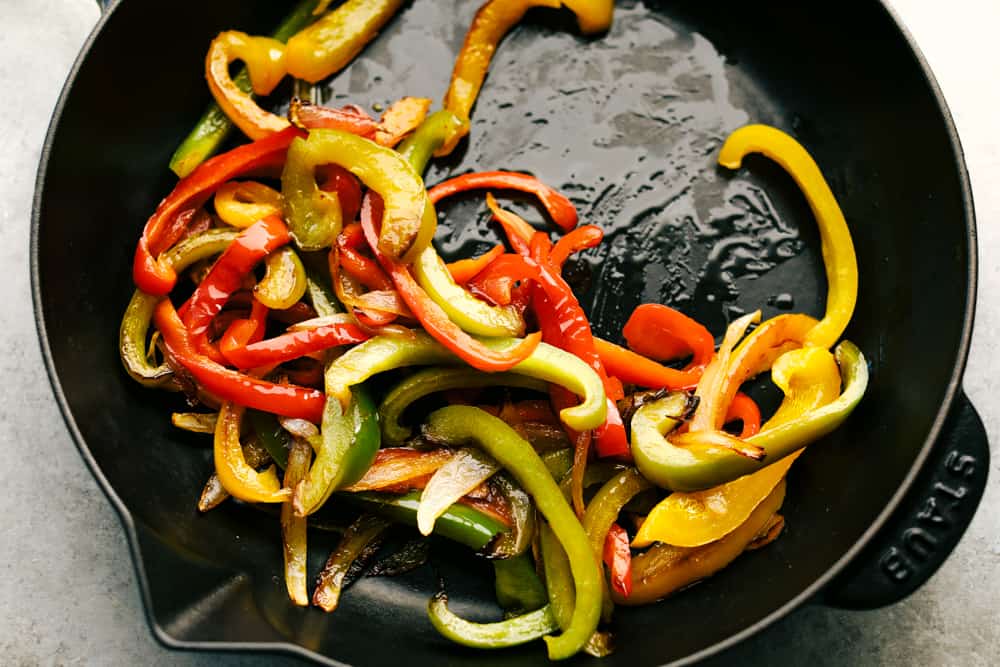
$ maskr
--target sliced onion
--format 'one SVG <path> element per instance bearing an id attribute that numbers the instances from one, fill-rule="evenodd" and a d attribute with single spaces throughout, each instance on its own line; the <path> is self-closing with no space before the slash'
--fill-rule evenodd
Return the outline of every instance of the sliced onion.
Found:
<path id="1" fill-rule="evenodd" d="M 278 421 L 284 429 L 293 435 L 303 439 L 308 439 L 319 435 L 319 429 L 312 423 L 306 420 L 302 419 L 279 416 Z"/>
<path id="2" fill-rule="evenodd" d="M 355 324 L 355 319 L 346 313 L 336 313 L 336 314 L 312 318 L 293 324 L 288 327 L 288 331 L 291 332 L 314 329 L 330 325 L 347 324 Z"/>
<path id="3" fill-rule="evenodd" d="M 454 451 L 446 449 L 420 450 L 400 447 L 402 448 L 380 448 L 372 465 L 362 479 L 344 490 L 349 492 L 376 491 L 411 483 L 423 477 L 433 474 L 455 456 Z"/>
<path id="4" fill-rule="evenodd" d="M 446 511 L 449 507 L 488 479 L 500 469 L 499 464 L 487 454 L 477 449 L 464 448 L 445 464 L 441 466 L 427 484 L 422 494 L 417 513 L 417 526 L 422 535 L 430 535 L 437 518 Z"/>

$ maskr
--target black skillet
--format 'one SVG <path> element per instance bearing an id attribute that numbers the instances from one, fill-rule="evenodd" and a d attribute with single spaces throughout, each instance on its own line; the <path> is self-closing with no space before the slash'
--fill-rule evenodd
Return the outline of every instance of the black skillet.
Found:
<path id="1" fill-rule="evenodd" d="M 848 335 L 869 357 L 873 378 L 863 403 L 843 428 L 809 450 L 790 476 L 785 533 L 769 548 L 743 556 L 718 576 L 655 606 L 617 612 L 618 653 L 600 664 L 636 667 L 705 657 L 754 633 L 809 599 L 852 608 L 873 608 L 903 598 L 927 580 L 953 548 L 972 517 L 985 483 L 989 453 L 983 426 L 959 388 L 972 324 L 976 275 L 976 241 L 970 188 L 955 129 L 925 62 L 885 6 L 873 0 L 814 3 L 653 0 L 619 3 L 611 35 L 593 40 L 580 38 L 566 13 L 538 9 L 502 44 L 476 111 L 471 140 L 451 161 L 433 166 L 428 183 L 472 168 L 529 170 L 572 195 L 585 219 L 609 231 L 602 248 L 575 265 L 572 274 L 600 332 L 613 337 L 635 304 L 656 300 L 680 306 L 720 333 L 728 317 L 761 306 L 766 317 L 788 309 L 820 314 L 825 289 L 814 221 L 790 179 L 765 160 L 753 159 L 736 175 L 713 166 L 725 133 L 746 121 L 770 123 L 796 134 L 822 165 L 851 225 L 860 263 L 861 297 Z M 331 664 L 391 664 L 405 654 L 408 665 L 544 665 L 540 645 L 491 654 L 464 650 L 437 637 L 423 608 L 441 573 L 461 614 L 486 618 L 494 614 L 488 566 L 447 544 L 434 544 L 431 566 L 399 578 L 365 579 L 352 588 L 333 616 L 290 606 L 281 581 L 277 525 L 272 518 L 234 503 L 199 517 L 194 502 L 211 466 L 207 450 L 171 428 L 165 415 L 178 399 L 137 387 L 122 371 L 115 351 L 118 322 L 131 290 L 129 261 L 143 222 L 174 181 L 167 160 L 208 99 L 201 63 L 210 38 L 223 28 L 266 34 L 285 10 L 285 3 L 264 1 L 158 2 L 112 1 L 74 68 L 54 116 L 41 161 L 33 216 L 32 275 L 38 328 L 54 391 L 79 449 L 121 516 L 131 544 L 151 625 L 159 640 L 173 647 L 286 651 Z M 454 57 L 478 1 L 415 0 L 328 90 L 332 103 L 384 104 L 405 94 L 441 97 Z M 468 252 L 495 238 L 478 195 L 444 207 L 438 244 L 447 256 Z M 331 541 L 314 538 L 314 568 Z"/>

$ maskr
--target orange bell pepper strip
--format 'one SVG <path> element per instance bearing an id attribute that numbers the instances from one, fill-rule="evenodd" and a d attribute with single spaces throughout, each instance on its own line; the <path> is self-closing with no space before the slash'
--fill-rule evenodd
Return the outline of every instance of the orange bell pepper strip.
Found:
<path id="1" fill-rule="evenodd" d="M 440 200 L 462 192 L 481 189 L 512 190 L 534 195 L 540 202 L 554 223 L 564 231 L 569 231 L 576 227 L 578 220 L 578 214 L 575 206 L 567 197 L 531 175 L 515 172 L 492 171 L 488 172 L 474 172 L 452 178 L 436 185 L 428 191 L 428 196 L 433 204 L 437 204 Z M 528 225 L 529 235 L 526 240 L 530 240 L 530 236 L 535 231 Z M 496 216 L 495 201 L 489 206 Z M 519 229 L 519 235 L 524 237 L 525 229 Z"/>
<path id="2" fill-rule="evenodd" d="M 673 390 L 686 390 L 694 388 L 700 380 L 703 368 L 699 367 L 691 369 L 680 370 L 668 367 L 625 348 L 599 338 L 594 337 L 595 347 L 607 372 L 623 382 L 647 388 L 663 388 Z"/>
<path id="3" fill-rule="evenodd" d="M 448 269 L 456 283 L 463 285 L 467 283 L 500 256 L 504 254 L 504 246 L 498 244 L 488 251 L 477 257 L 455 261 L 448 264 Z"/>
<path id="4" fill-rule="evenodd" d="M 365 236 L 374 255 L 393 281 L 399 294 L 415 316 L 431 336 L 454 354 L 473 367 L 486 372 L 496 372 L 509 370 L 530 356 L 541 340 L 541 334 L 537 333 L 525 337 L 520 344 L 507 351 L 492 350 L 465 332 L 451 321 L 441 307 L 432 300 L 413 278 L 407 266 L 390 258 L 380 250 L 376 220 L 382 220 L 382 198 L 370 190 L 362 205 L 361 220 Z"/>
<path id="5" fill-rule="evenodd" d="M 230 76 L 228 67 L 237 58 L 245 63 L 255 95 L 268 95 L 286 75 L 285 62 L 285 45 L 276 39 L 265 37 L 253 37 L 238 31 L 227 31 L 219 34 L 211 43 L 205 62 L 205 75 L 210 90 L 217 103 L 229 119 L 249 137 L 255 140 L 264 138 L 289 127 L 289 120 L 263 110 L 249 94 L 240 89 Z"/>
<path id="6" fill-rule="evenodd" d="M 549 255 L 549 261 L 556 269 L 561 270 L 565 262 L 571 255 L 596 246 L 603 240 L 604 233 L 602 229 L 594 225 L 585 225 L 570 232 L 557 241 Z"/>
<path id="7" fill-rule="evenodd" d="M 642 355 L 660 361 L 665 361 L 679 358 L 689 354 L 694 355 L 688 368 L 705 367 L 711 360 L 715 351 L 714 337 L 702 324 L 677 310 L 661 304 L 644 304 L 637 307 L 623 329 L 623 334 L 630 348 Z"/>
<path id="8" fill-rule="evenodd" d="M 758 433 L 761 427 L 761 413 L 759 407 L 754 400 L 747 395 L 741 392 L 736 394 L 729 407 L 725 420 L 726 424 L 735 421 L 740 421 L 742 425 L 742 429 L 739 437 L 742 439 L 748 438 Z"/>

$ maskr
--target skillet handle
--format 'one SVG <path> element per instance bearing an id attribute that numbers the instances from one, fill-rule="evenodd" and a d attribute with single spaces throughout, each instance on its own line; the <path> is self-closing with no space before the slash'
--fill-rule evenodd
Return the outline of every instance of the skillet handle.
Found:
<path id="1" fill-rule="evenodd" d="M 107 13 L 114 2 L 114 0 L 95 0 L 99 6 L 101 10 L 102 14 Z"/>
<path id="2" fill-rule="evenodd" d="M 953 550 L 973 518 L 986 485 L 990 457 L 986 431 L 978 414 L 964 393 L 960 391 L 954 401 L 939 438 L 913 485 L 889 521 L 840 576 L 836 578 L 824 592 L 822 601 L 829 605 L 849 609 L 872 609 L 896 602 L 910 595 L 930 578 Z"/>

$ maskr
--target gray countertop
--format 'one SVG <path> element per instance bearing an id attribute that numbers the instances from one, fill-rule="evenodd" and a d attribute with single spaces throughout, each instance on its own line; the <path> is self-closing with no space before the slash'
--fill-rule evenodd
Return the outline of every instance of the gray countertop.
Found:
<path id="1" fill-rule="evenodd" d="M 158 645 L 147 627 L 127 546 L 116 515 L 79 457 L 65 428 L 45 376 L 34 330 L 28 275 L 28 232 L 35 171 L 48 120 L 63 80 L 99 13 L 93 0 L 0 0 L 0 84 L 5 93 L 0 113 L 0 264 L 8 275 L 0 288 L 0 302 L 5 303 L 0 345 L 0 374 L 7 379 L 0 390 L 0 428 L 6 435 L 6 465 L 0 468 L 0 531 L 0 654 L 7 665 L 93 664 L 198 665 L 300 664 L 291 658 L 173 652 Z M 863 664 L 988 665 L 1000 661 L 1000 458 L 994 454 L 991 483 L 975 521 L 950 559 L 922 590 L 897 605 L 873 612 L 847 612 L 809 605 L 726 655 L 726 660 L 754 664 Z M 997 0 L 892 0 L 931 63 L 956 119 L 971 173 L 979 221 L 981 271 L 977 323 L 965 385 L 986 424 L 992 443 L 1000 442 L 1000 351 L 992 333 L 1000 330 L 1000 186 L 1000 123 L 996 120 L 1000 102 L 1000 52 L 995 43 L 1000 10 Z"/>

